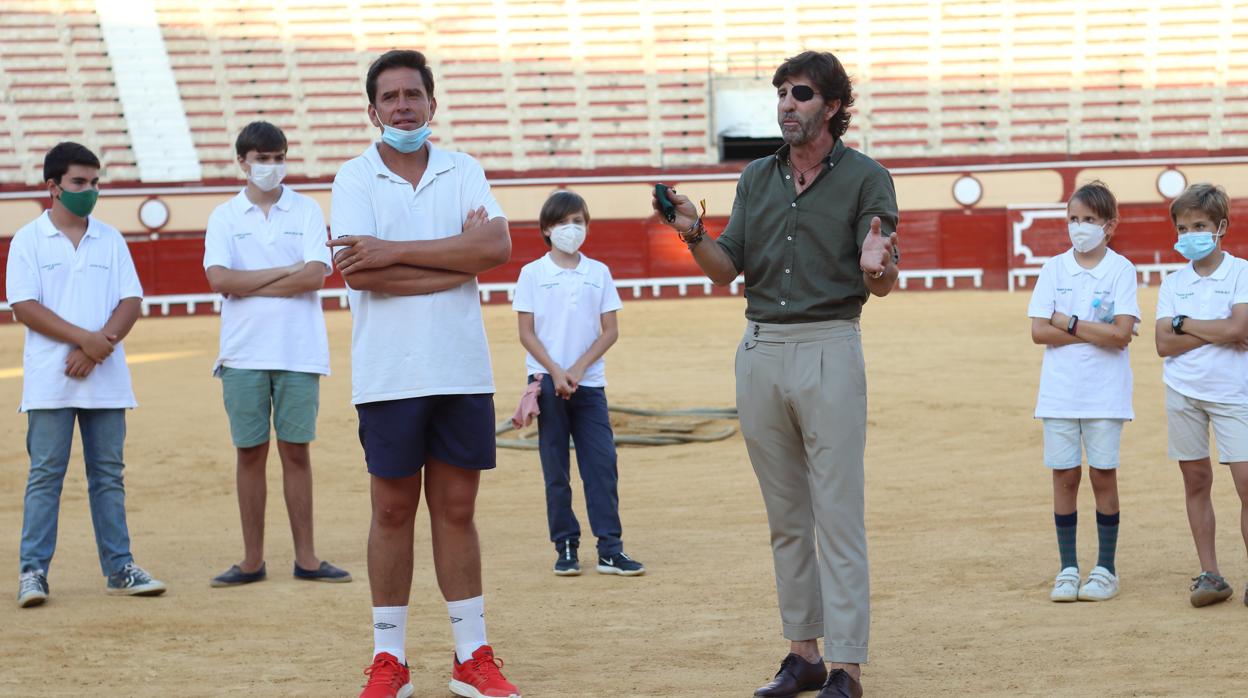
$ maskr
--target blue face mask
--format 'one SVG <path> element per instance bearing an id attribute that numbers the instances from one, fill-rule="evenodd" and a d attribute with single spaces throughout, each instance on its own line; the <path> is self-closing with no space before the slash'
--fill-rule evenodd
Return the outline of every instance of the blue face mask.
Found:
<path id="1" fill-rule="evenodd" d="M 412 153 L 423 147 L 432 131 L 427 121 L 426 123 L 414 131 L 406 131 L 394 128 L 388 125 L 382 125 L 382 141 L 401 153 Z"/>
<path id="2" fill-rule="evenodd" d="M 1218 246 L 1213 232 L 1203 231 L 1180 234 L 1173 248 L 1185 258 L 1193 262 L 1198 261 L 1208 256 Z"/>

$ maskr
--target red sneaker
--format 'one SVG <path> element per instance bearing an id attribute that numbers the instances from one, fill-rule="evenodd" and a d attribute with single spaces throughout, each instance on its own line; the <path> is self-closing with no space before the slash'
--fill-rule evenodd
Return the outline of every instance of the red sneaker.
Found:
<path id="1" fill-rule="evenodd" d="M 372 664 L 363 672 L 369 678 L 359 698 L 411 698 L 414 692 L 414 688 L 410 683 L 410 676 L 408 667 L 398 662 L 397 658 L 388 653 L 382 652 L 375 656 Z"/>
<path id="2" fill-rule="evenodd" d="M 453 663 L 452 679 L 449 685 L 450 690 L 453 694 L 467 698 L 520 698 L 520 691 L 511 683 L 506 680 L 501 673 L 503 660 L 495 658 L 491 646 L 485 645 L 475 651 L 470 660 L 461 664 L 456 656 Z"/>

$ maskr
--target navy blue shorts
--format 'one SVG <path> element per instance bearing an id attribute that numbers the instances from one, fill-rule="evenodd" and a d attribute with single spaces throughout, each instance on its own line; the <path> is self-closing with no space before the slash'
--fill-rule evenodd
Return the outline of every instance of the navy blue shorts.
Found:
<path id="1" fill-rule="evenodd" d="M 359 419 L 359 435 L 369 474 L 385 478 L 399 478 L 417 475 L 427 460 L 431 458 L 465 469 L 486 470 L 496 467 L 495 428 L 495 414 L 492 394 L 471 394 L 467 395 L 440 395 L 365 403 L 356 406 Z"/>

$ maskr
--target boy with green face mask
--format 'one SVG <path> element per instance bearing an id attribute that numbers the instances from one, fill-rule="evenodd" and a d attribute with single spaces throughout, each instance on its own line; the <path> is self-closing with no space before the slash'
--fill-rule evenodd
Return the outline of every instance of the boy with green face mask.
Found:
<path id="1" fill-rule="evenodd" d="M 90 505 L 101 569 L 107 580 L 107 594 L 158 596 L 167 588 L 133 563 L 126 519 L 122 456 L 125 433 L 125 409 L 136 407 L 122 341 L 140 315 L 142 289 L 124 239 L 116 229 L 89 216 L 98 196 L 100 160 L 84 146 L 66 141 L 51 149 L 44 159 L 44 179 L 53 202 L 51 208 L 13 235 L 7 262 L 6 292 L 16 320 L 26 325 L 21 411 L 27 413 L 31 468 L 26 490 L 20 552 L 19 607 L 33 607 L 48 599 L 47 573 L 55 548 L 60 495 L 69 460 L 75 420 L 82 436 Z"/>

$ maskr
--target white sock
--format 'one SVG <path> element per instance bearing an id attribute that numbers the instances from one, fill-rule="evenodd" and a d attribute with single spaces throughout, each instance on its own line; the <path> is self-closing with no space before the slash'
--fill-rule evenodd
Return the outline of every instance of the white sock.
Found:
<path id="1" fill-rule="evenodd" d="M 396 606 L 394 607 L 373 607 L 374 657 L 378 654 L 385 652 L 395 656 L 400 664 L 406 663 L 405 650 L 405 632 L 408 606 Z"/>
<path id="2" fill-rule="evenodd" d="M 477 649 L 487 644 L 484 616 L 484 606 L 483 595 L 469 599 L 447 602 L 447 606 L 458 660 L 462 663 L 468 661 Z"/>

